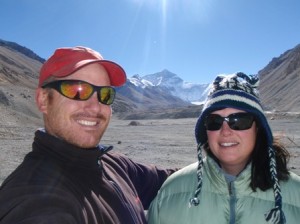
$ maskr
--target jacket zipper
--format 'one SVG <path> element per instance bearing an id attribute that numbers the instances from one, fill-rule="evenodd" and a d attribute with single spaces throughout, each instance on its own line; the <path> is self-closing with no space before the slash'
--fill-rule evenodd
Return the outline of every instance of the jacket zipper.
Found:
<path id="1" fill-rule="evenodd" d="M 229 196 L 229 205 L 230 209 L 229 224 L 235 224 L 235 215 L 236 199 L 236 195 L 234 185 L 234 181 L 230 181 L 228 184 Z"/>

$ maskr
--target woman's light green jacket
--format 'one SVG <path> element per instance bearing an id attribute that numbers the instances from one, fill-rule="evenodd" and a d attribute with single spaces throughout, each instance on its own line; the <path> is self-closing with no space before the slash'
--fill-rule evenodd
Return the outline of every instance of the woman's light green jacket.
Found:
<path id="1" fill-rule="evenodd" d="M 274 208 L 274 197 L 273 188 L 264 192 L 258 189 L 254 193 L 249 186 L 251 171 L 251 163 L 233 182 L 227 182 L 224 174 L 217 164 L 209 156 L 204 160 L 203 179 L 203 183 L 201 192 L 199 196 L 200 202 L 199 206 L 189 205 L 189 200 L 193 197 L 197 184 L 197 163 L 192 164 L 173 174 L 164 184 L 156 197 L 152 203 L 148 212 L 148 216 L 149 224 L 254 224 L 262 224 L 267 223 L 264 214 Z M 288 181 L 284 182 L 280 182 L 283 204 L 283 211 L 285 215 L 287 224 L 300 224 L 300 177 L 292 172 Z"/>

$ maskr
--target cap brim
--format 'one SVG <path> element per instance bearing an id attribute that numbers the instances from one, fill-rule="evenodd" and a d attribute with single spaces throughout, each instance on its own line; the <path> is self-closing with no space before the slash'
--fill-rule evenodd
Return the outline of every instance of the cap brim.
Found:
<path id="1" fill-rule="evenodd" d="M 110 80 L 112 86 L 122 86 L 126 81 L 126 74 L 124 70 L 121 66 L 114 62 L 107 60 L 90 59 L 88 60 L 83 60 L 79 62 L 65 66 L 61 69 L 52 74 L 52 76 L 59 77 L 64 77 L 70 75 L 81 68 L 87 65 L 94 63 L 98 63 L 102 65 L 108 73 Z"/>

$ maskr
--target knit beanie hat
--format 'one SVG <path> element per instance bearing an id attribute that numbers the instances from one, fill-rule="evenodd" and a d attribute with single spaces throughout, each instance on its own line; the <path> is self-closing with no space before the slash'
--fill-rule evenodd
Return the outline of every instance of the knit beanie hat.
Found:
<path id="1" fill-rule="evenodd" d="M 207 143 L 207 136 L 204 121 L 207 115 L 214 111 L 226 108 L 233 108 L 245 111 L 254 115 L 261 126 L 265 131 L 267 139 L 269 160 L 269 167 L 272 180 L 275 199 L 275 207 L 265 214 L 265 218 L 268 223 L 285 223 L 285 218 L 282 209 L 282 199 L 281 192 L 277 176 L 275 153 L 272 146 L 273 142 L 273 135 L 259 100 L 259 94 L 257 89 L 259 81 L 258 76 L 248 76 L 240 72 L 232 75 L 218 75 L 212 84 L 212 86 L 195 127 L 195 136 L 197 141 L 198 167 L 197 172 L 198 184 L 194 196 L 190 201 L 190 205 L 197 206 L 200 202 L 198 198 L 202 185 L 202 172 L 203 166 L 202 151 L 203 145 Z"/>

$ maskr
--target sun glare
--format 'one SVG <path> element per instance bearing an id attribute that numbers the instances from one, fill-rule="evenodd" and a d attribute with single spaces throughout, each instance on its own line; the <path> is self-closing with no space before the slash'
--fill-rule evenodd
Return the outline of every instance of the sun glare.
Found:
<path id="1" fill-rule="evenodd" d="M 180 17 L 187 20 L 201 23 L 206 21 L 208 19 L 212 9 L 217 2 L 216 0 L 128 0 L 135 4 L 139 4 L 142 8 L 146 8 L 153 11 L 160 12 L 164 23 L 168 16 L 167 14 L 170 14 L 174 16 Z"/>
<path id="2" fill-rule="evenodd" d="M 127 0 L 132 3 L 135 9 L 135 13 L 133 15 L 131 30 L 138 29 L 142 35 L 141 36 L 138 43 L 143 47 L 139 49 L 141 56 L 140 67 L 145 68 L 155 60 L 158 65 L 159 63 L 163 69 L 170 59 L 167 56 L 172 44 L 170 40 L 177 39 L 174 36 L 178 30 L 185 30 L 190 29 L 187 27 L 192 27 L 197 28 L 199 24 L 207 22 L 208 15 L 210 14 L 214 4 L 215 4 L 215 0 Z M 130 32 L 128 40 L 135 36 L 134 32 Z"/>

